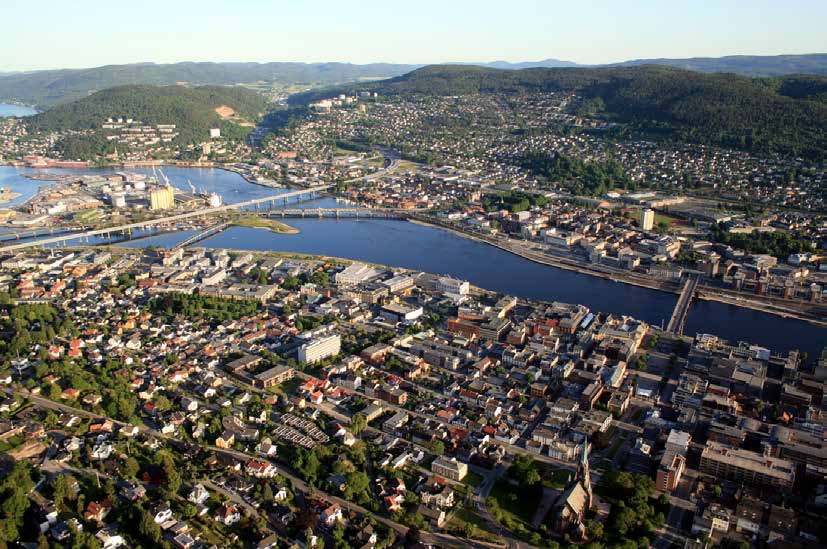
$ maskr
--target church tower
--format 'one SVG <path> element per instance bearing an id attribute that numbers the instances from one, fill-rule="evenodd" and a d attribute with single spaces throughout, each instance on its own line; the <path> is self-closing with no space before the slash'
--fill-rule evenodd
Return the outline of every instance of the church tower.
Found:
<path id="1" fill-rule="evenodd" d="M 593 506 L 593 495 L 590 474 L 590 469 L 588 457 L 588 451 L 589 447 L 588 440 L 584 440 L 581 447 L 581 456 L 577 471 L 577 481 L 581 482 L 587 494 L 587 500 L 586 505 L 589 510 Z"/>

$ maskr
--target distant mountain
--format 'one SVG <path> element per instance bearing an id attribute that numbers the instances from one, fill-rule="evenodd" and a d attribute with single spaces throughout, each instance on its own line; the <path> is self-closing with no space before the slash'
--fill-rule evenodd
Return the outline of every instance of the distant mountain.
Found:
<path id="1" fill-rule="evenodd" d="M 269 83 L 323 86 L 400 76 L 425 65 L 378 63 L 360 65 L 345 63 L 229 63 L 183 62 L 172 64 L 145 63 L 107 66 L 84 69 L 70 69 L 0 73 L 0 101 L 15 101 L 45 108 L 84 97 L 97 91 L 116 86 L 133 84 L 164 85 L 183 83 L 190 86 L 209 85 L 232 85 L 242 83 Z M 827 54 L 755 56 L 736 56 L 716 58 L 669 59 L 640 59 L 608 66 L 665 65 L 702 72 L 728 72 L 750 76 L 777 76 L 793 74 L 827 75 Z M 587 67 L 569 61 L 553 59 L 531 62 L 494 61 L 480 65 L 490 68 L 517 70 L 532 68 Z"/>
<path id="2" fill-rule="evenodd" d="M 574 62 L 549 58 L 544 60 L 533 62 L 518 62 L 514 63 L 505 61 L 496 61 L 479 65 L 484 67 L 512 70 L 516 70 L 530 68 L 536 68 L 540 67 L 545 68 L 576 67 L 581 66 Z"/>
<path id="3" fill-rule="evenodd" d="M 547 91 L 576 91 L 586 98 L 577 112 L 624 123 L 631 128 L 650 136 L 690 142 L 713 144 L 758 151 L 801 155 L 823 160 L 827 152 L 827 77 L 809 76 L 793 76 L 755 79 L 731 74 L 709 74 L 661 66 L 581 68 L 536 68 L 508 70 L 456 65 L 432 65 L 389 80 L 340 88 L 336 90 L 371 89 L 385 95 L 456 95 L 486 93 L 525 93 Z M 291 103 L 300 104 L 330 95 L 334 90 L 319 90 L 291 97 Z"/>
<path id="4" fill-rule="evenodd" d="M 123 65 L 112 65 L 86 69 L 62 69 L 0 75 L 0 100 L 11 100 L 46 107 L 84 97 L 96 91 L 117 86 L 133 84 L 158 85 L 169 85 L 183 83 L 194 86 L 203 85 L 229 85 L 260 82 L 264 83 L 329 85 L 369 78 L 386 78 L 400 75 L 415 69 L 418 65 L 376 63 L 363 65 L 344 63 L 207 63 L 185 62 L 173 64 L 161 64 L 147 63 Z"/>
<path id="5" fill-rule="evenodd" d="M 69 103 L 58 105 L 42 113 L 27 118 L 26 123 L 32 131 L 95 130 L 90 136 L 67 137 L 61 145 L 66 157 L 87 159 L 106 152 L 113 147 L 105 139 L 101 125 L 109 118 L 121 117 L 139 120 L 148 124 L 176 124 L 177 143 L 202 142 L 208 137 L 210 128 L 220 128 L 223 136 L 240 138 L 246 135 L 250 129 L 250 123 L 258 121 L 268 106 L 264 96 L 242 87 L 214 86 L 200 87 L 129 85 L 110 88 Z M 220 107 L 230 107 L 222 110 L 223 117 L 216 111 Z"/>
<path id="6" fill-rule="evenodd" d="M 743 55 L 714 58 L 662 59 L 646 59 L 632 60 L 607 66 L 665 65 L 692 71 L 711 73 L 718 72 L 725 72 L 755 77 L 780 76 L 796 74 L 827 75 L 827 54 L 806 54 L 802 55 L 754 56 Z"/>

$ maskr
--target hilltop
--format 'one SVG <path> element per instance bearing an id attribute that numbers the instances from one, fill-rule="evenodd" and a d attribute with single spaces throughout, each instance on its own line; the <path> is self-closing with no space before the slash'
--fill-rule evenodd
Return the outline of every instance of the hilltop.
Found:
<path id="1" fill-rule="evenodd" d="M 827 77 L 811 76 L 791 76 L 771 78 L 751 78 L 729 74 L 709 74 L 659 66 L 587 68 L 533 68 L 518 70 L 501 70 L 474 66 L 435 65 L 418 69 L 402 76 L 375 83 L 298 94 L 290 99 L 293 104 L 305 103 L 335 92 L 357 89 L 373 89 L 384 95 L 451 95 L 495 93 L 511 94 L 541 92 L 575 91 L 586 99 L 578 107 L 577 113 L 623 123 L 651 139 L 672 139 L 746 149 L 823 158 L 827 149 Z"/>
<path id="2" fill-rule="evenodd" d="M 412 65 L 377 63 L 362 65 L 342 63 L 240 63 L 183 62 L 172 64 L 143 63 L 139 64 L 113 65 L 83 69 L 70 69 L 35 71 L 22 73 L 0 74 L 0 100 L 13 100 L 36 105 L 43 108 L 85 97 L 93 92 L 113 87 L 136 84 L 147 85 L 170 85 L 184 83 L 190 86 L 211 85 L 233 85 L 241 83 L 266 83 L 320 85 L 328 85 L 368 78 L 385 78 L 403 74 L 417 67 Z"/>
<path id="3" fill-rule="evenodd" d="M 77 153 L 69 156 L 87 156 L 90 152 L 86 147 L 100 142 L 101 126 L 108 118 L 124 117 L 142 121 L 149 125 L 164 124 L 175 124 L 179 143 L 199 142 L 205 140 L 210 128 L 221 128 L 222 136 L 230 138 L 242 138 L 249 130 L 251 125 L 258 120 L 267 108 L 267 101 L 261 94 L 239 87 L 208 86 L 193 88 L 178 86 L 163 86 L 132 85 L 111 88 L 67 104 L 59 105 L 25 120 L 31 131 L 95 130 L 89 138 L 80 140 L 80 144 L 73 140 Z"/>
<path id="4" fill-rule="evenodd" d="M 818 53 L 816 54 L 764 56 L 739 55 L 719 57 L 701 57 L 681 59 L 667 59 L 669 58 L 631 60 L 611 65 L 617 66 L 664 65 L 693 71 L 710 73 L 723 72 L 755 77 L 782 76 L 794 74 L 803 74 L 827 76 L 827 54 Z"/>
<path id="5" fill-rule="evenodd" d="M 44 108 L 85 97 L 92 93 L 111 87 L 134 84 L 157 85 L 185 84 L 189 86 L 246 84 L 324 86 L 400 76 L 423 66 L 423 64 L 370 63 L 372 64 L 275 62 L 269 63 L 238 63 L 182 62 L 171 64 L 139 63 L 79 69 L 69 69 L 0 73 L 0 101 L 16 101 Z M 827 75 L 827 53 L 801 55 L 753 56 L 731 56 L 716 58 L 654 59 L 631 60 L 613 64 L 589 66 L 552 58 L 530 62 L 495 61 L 475 64 L 481 67 L 515 70 L 530 68 L 549 68 L 570 67 L 585 68 L 651 65 L 662 65 L 702 72 L 725 72 L 749 76 L 781 76 L 793 74 Z M 470 63 L 458 62 L 451 65 L 468 65 Z"/>

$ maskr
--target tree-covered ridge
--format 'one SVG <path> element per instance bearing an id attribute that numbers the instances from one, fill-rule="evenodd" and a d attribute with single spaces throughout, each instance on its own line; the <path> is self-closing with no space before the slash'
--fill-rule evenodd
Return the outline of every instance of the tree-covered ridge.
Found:
<path id="1" fill-rule="evenodd" d="M 736 55 L 711 58 L 700 57 L 681 59 L 646 59 L 632 60 L 615 64 L 617 66 L 664 65 L 687 70 L 710 73 L 722 72 L 753 76 L 779 76 L 793 74 L 804 74 L 827 75 L 827 54 L 815 54 L 787 55 L 752 56 L 748 55 Z"/>
<path id="2" fill-rule="evenodd" d="M 604 163 L 588 162 L 558 153 L 549 155 L 543 152 L 530 152 L 522 158 L 521 165 L 536 175 L 553 182 L 567 182 L 567 187 L 575 194 L 601 195 L 606 192 L 615 188 L 634 189 L 635 185 L 624 171 L 619 163 L 612 161 Z"/>
<path id="3" fill-rule="evenodd" d="M 110 65 L 92 68 L 51 70 L 0 75 L 0 99 L 21 101 L 45 107 L 86 97 L 92 92 L 125 85 L 172 85 L 183 81 L 192 86 L 209 85 L 230 85 L 259 82 L 286 84 L 334 84 L 340 82 L 355 81 L 361 78 L 382 78 L 400 75 L 412 70 L 416 65 L 378 63 L 362 65 L 343 63 L 294 63 L 290 62 L 252 63 L 183 62 L 172 64 L 161 64 L 147 63 L 120 65 Z"/>
<path id="4" fill-rule="evenodd" d="M 238 117 L 252 121 L 258 119 L 267 107 L 266 99 L 258 93 L 239 87 L 208 86 L 196 88 L 177 86 L 158 87 L 154 86 L 136 85 L 111 88 L 70 103 L 58 106 L 30 118 L 26 121 L 34 131 L 51 131 L 97 129 L 110 117 L 128 117 L 149 124 L 175 124 L 182 139 L 186 141 L 194 139 L 203 140 L 210 127 L 222 127 L 222 132 L 241 133 L 237 124 L 220 118 L 215 109 L 223 105 L 231 107 Z"/>
<path id="5" fill-rule="evenodd" d="M 707 74 L 660 66 L 601 68 L 536 68 L 520 70 L 501 70 L 470 66 L 434 65 L 385 81 L 361 85 L 358 89 L 374 89 L 385 95 L 454 95 L 496 93 L 504 94 L 534 92 L 574 91 L 587 98 L 591 107 L 589 114 L 624 123 L 646 136 L 740 148 L 761 152 L 776 152 L 823 159 L 827 150 L 827 104 L 824 100 L 827 77 L 798 76 L 755 79 L 731 74 Z M 333 89 L 297 95 L 291 100 L 295 103 L 308 102 L 331 94 Z"/>

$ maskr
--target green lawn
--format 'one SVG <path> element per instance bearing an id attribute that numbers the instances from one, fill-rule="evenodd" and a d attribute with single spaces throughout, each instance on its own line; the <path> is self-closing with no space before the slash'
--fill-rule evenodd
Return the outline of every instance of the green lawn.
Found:
<path id="1" fill-rule="evenodd" d="M 563 469 L 546 469 L 540 472 L 543 479 L 543 485 L 546 487 L 559 490 L 563 489 L 567 484 L 572 473 L 570 471 Z"/>
<path id="2" fill-rule="evenodd" d="M 403 160 L 399 162 L 395 171 L 397 173 L 415 170 L 417 169 L 418 165 L 412 162 Z"/>
<path id="3" fill-rule="evenodd" d="M 523 523 L 526 527 L 530 528 L 542 496 L 542 490 L 524 490 L 517 486 L 512 485 L 506 480 L 501 479 L 496 482 L 491 491 L 490 497 L 494 498 L 500 509 L 506 516 L 510 515 L 514 521 Z"/>
<path id="4" fill-rule="evenodd" d="M 463 507 L 452 517 L 448 524 L 449 529 L 461 532 L 465 530 L 467 524 L 474 527 L 472 538 L 484 541 L 494 542 L 498 541 L 498 537 L 488 529 L 486 521 L 477 513 L 473 510 L 466 507 Z"/>

